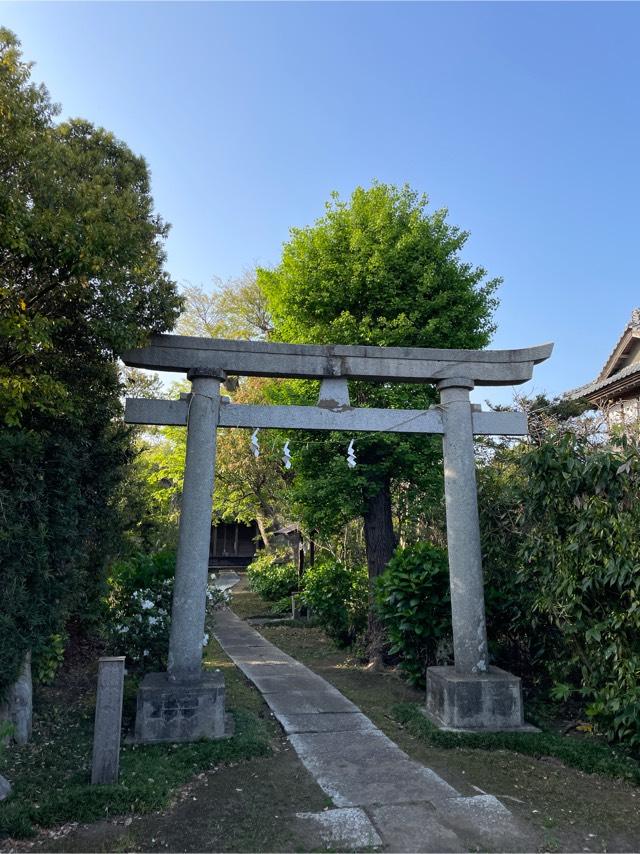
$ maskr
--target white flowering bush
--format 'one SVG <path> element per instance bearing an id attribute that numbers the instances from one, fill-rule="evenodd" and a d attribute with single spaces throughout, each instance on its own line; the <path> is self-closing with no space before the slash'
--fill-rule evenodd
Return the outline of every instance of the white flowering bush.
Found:
<path id="1" fill-rule="evenodd" d="M 116 562 L 111 567 L 108 582 L 108 593 L 104 601 L 105 608 L 104 633 L 108 649 L 112 654 L 126 655 L 127 665 L 145 671 L 166 669 L 175 565 L 175 552 L 165 551 L 151 555 L 137 553 Z"/>
<path id="2" fill-rule="evenodd" d="M 120 561 L 113 566 L 108 582 L 109 592 L 105 600 L 105 612 L 104 631 L 108 649 L 113 655 L 126 655 L 128 666 L 145 671 L 166 669 L 169 640 L 175 556 L 167 552 L 152 556 L 136 556 L 126 561 Z M 230 591 L 223 591 L 216 587 L 214 578 L 209 584 L 207 590 L 207 630 L 203 637 L 203 647 L 208 644 L 213 625 L 213 611 L 227 607 L 231 597 Z"/>
<path id="3" fill-rule="evenodd" d="M 208 584 L 207 595 L 207 611 L 226 609 L 231 599 L 231 590 L 222 590 L 215 586 L 215 581 Z"/>
<path id="4" fill-rule="evenodd" d="M 143 670 L 159 670 L 166 669 L 166 660 L 169 640 L 173 579 L 164 579 L 153 586 L 131 591 L 125 587 L 112 588 L 107 599 L 107 619 L 105 630 L 107 645 L 113 654 L 126 655 L 128 664 L 136 666 Z"/>

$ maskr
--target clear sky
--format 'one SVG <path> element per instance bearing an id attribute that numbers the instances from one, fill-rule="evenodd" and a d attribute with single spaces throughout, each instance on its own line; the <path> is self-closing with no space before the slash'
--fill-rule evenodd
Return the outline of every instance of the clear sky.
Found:
<path id="1" fill-rule="evenodd" d="M 64 116 L 82 116 L 115 132 L 150 163 L 157 209 L 173 226 L 168 245 L 168 268 L 177 281 L 210 286 L 212 276 L 231 277 L 253 263 L 275 264 L 290 227 L 313 223 L 334 188 L 344 195 L 375 178 L 427 192 L 434 207 L 448 206 L 451 222 L 471 231 L 465 258 L 504 278 L 494 347 L 517 347 L 555 340 L 554 356 L 536 371 L 535 389 L 557 394 L 595 377 L 640 298 L 638 264 L 640 172 L 640 5 L 633 3 L 4 3 L 0 7 L 0 22 L 18 33 L 26 58 L 35 61 L 34 78 L 46 83 Z M 475 394 L 506 402 L 509 391 Z"/>

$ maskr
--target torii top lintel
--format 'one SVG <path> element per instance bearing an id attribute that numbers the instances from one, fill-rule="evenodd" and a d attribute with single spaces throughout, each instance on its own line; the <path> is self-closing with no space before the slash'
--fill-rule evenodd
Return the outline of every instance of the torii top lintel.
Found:
<path id="1" fill-rule="evenodd" d="M 333 377 L 385 382 L 437 382 L 450 378 L 466 378 L 478 385 L 508 385 L 524 383 L 531 378 L 534 365 L 548 359 L 554 346 L 550 343 L 523 349 L 501 350 L 479 350 L 412 348 L 334 345 L 308 345 L 255 341 L 232 340 L 170 335 L 155 335 L 146 347 L 127 351 L 122 356 L 124 363 L 132 367 L 179 372 L 196 368 L 223 371 L 231 375 L 318 379 Z"/>

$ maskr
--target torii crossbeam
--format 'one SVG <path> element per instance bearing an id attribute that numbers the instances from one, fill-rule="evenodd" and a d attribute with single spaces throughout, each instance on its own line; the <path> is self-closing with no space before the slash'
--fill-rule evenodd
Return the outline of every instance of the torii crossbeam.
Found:
<path id="1" fill-rule="evenodd" d="M 168 684 L 190 686 L 191 695 L 203 679 L 201 667 L 217 427 L 272 428 L 344 431 L 430 433 L 443 435 L 445 492 L 455 668 L 429 668 L 427 675 L 427 711 L 438 724 L 465 729 L 516 729 L 524 726 L 519 679 L 489 666 L 488 659 L 474 457 L 474 435 L 527 435 L 526 415 L 515 412 L 484 412 L 470 403 L 469 392 L 476 385 L 514 385 L 530 380 L 535 365 L 550 357 L 553 344 L 514 350 L 458 350 L 330 345 L 299 345 L 162 335 L 153 337 L 147 347 L 124 353 L 125 365 L 155 370 L 186 371 L 193 391 L 177 400 L 127 399 L 125 417 L 127 423 L 187 426 L 187 446 L 168 664 Z M 220 395 L 220 383 L 229 375 L 321 379 L 318 406 L 262 406 L 232 403 Z M 351 408 L 348 390 L 348 380 L 436 384 L 441 403 L 426 410 Z M 136 728 L 140 740 L 170 740 L 175 737 L 219 736 L 201 704 L 182 729 L 173 716 L 163 726 L 149 717 L 152 704 L 139 701 Z"/>

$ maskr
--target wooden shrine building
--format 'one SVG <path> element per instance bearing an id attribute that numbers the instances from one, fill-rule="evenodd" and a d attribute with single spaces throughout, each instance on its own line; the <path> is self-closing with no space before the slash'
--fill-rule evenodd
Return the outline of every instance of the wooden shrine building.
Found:
<path id="1" fill-rule="evenodd" d="M 243 570 L 251 563 L 256 553 L 260 537 L 256 521 L 249 524 L 220 521 L 216 524 L 212 524 L 209 554 L 209 570 L 214 571 L 220 569 L 228 569 Z"/>

